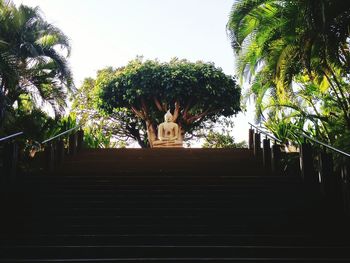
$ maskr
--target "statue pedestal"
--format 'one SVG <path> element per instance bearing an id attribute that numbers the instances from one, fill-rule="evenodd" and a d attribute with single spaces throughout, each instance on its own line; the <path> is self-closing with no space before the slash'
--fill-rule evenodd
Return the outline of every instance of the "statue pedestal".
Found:
<path id="1" fill-rule="evenodd" d="M 162 141 L 158 140 L 153 143 L 153 147 L 151 148 L 183 148 L 183 144 L 182 142 L 172 141 Z"/>

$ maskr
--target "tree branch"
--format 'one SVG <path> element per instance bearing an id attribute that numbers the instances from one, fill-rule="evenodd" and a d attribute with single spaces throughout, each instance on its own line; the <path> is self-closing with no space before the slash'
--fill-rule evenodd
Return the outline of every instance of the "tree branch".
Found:
<path id="1" fill-rule="evenodd" d="M 216 111 L 210 111 L 210 109 L 207 109 L 207 110 L 200 114 L 196 115 L 195 115 L 191 117 L 187 120 L 187 123 L 192 123 L 197 120 L 200 119 L 210 113 L 214 112 Z"/>
<path id="2" fill-rule="evenodd" d="M 148 115 L 148 108 L 146 103 L 143 97 L 141 97 L 141 108 L 145 117 L 146 119 Z"/>
<path id="3" fill-rule="evenodd" d="M 163 111 L 163 108 L 160 102 L 157 97 L 154 97 L 154 102 L 156 106 L 159 111 Z"/>
<path id="4" fill-rule="evenodd" d="M 163 111 L 166 112 L 168 111 L 167 103 L 165 102 L 163 102 L 162 105 Z"/>
<path id="5" fill-rule="evenodd" d="M 313 109 L 318 119 L 320 120 L 323 127 L 326 133 L 326 135 L 328 139 L 328 140 L 330 143 L 330 139 L 329 132 L 326 125 L 325 124 L 323 119 L 322 121 L 322 117 L 321 115 L 318 111 L 315 105 L 312 100 L 312 98 L 308 98 L 307 96 L 302 96 L 304 95 L 298 94 L 302 97 L 310 104 Z"/>
<path id="6" fill-rule="evenodd" d="M 185 107 L 183 115 L 183 119 L 187 121 L 188 113 L 189 110 L 192 103 L 192 98 L 190 98 Z"/>
<path id="7" fill-rule="evenodd" d="M 144 120 L 145 120 L 145 116 L 142 112 L 142 111 L 137 110 L 134 106 L 131 106 L 132 111 L 136 114 L 135 115 Z"/>
<path id="8" fill-rule="evenodd" d="M 323 71 L 323 73 L 327 79 L 331 87 L 331 88 L 335 94 L 337 98 L 337 104 L 338 102 L 343 111 L 345 118 L 347 122 L 348 127 L 350 127 L 350 120 L 348 115 L 347 106 L 345 106 L 342 100 L 339 96 L 336 89 L 328 75 Z"/>
<path id="9" fill-rule="evenodd" d="M 337 86 L 342 97 L 345 102 L 345 105 L 344 105 L 346 110 L 348 111 L 349 110 L 349 106 L 346 102 L 347 102 L 346 95 L 345 97 L 343 89 L 342 87 L 337 78 L 337 77 L 329 65 L 328 67 L 329 69 Z"/>
<path id="10" fill-rule="evenodd" d="M 175 108 L 173 118 L 173 120 L 175 123 L 179 115 L 180 109 L 180 103 L 178 99 L 175 103 Z"/>

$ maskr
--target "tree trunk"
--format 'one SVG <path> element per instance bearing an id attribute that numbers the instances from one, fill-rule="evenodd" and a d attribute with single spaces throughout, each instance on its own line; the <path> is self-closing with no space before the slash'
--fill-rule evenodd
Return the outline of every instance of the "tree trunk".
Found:
<path id="1" fill-rule="evenodd" d="M 132 137 L 135 139 L 141 148 L 149 148 L 149 146 L 147 142 L 147 141 L 144 140 L 140 134 L 139 130 L 136 135 L 136 131 L 135 133 Z"/>
<path id="2" fill-rule="evenodd" d="M 149 143 L 151 148 L 153 147 L 153 143 L 156 139 L 157 138 L 156 135 L 156 129 L 155 129 L 153 124 L 150 120 L 146 120 L 147 131 L 147 135 Z"/>
<path id="3" fill-rule="evenodd" d="M 139 137 L 138 136 L 137 141 L 138 143 L 141 148 L 149 148 L 149 145 Z"/>

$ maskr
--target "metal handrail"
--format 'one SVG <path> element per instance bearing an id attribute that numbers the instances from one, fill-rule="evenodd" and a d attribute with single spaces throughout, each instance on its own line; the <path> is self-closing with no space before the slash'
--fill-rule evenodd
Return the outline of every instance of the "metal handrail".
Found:
<path id="1" fill-rule="evenodd" d="M 247 123 L 252 127 L 253 127 L 259 131 L 261 133 L 274 140 L 280 143 L 282 143 L 282 140 L 279 139 L 268 133 L 264 131 L 260 128 L 254 125 L 249 122 Z"/>
<path id="2" fill-rule="evenodd" d="M 19 132 L 14 134 L 1 138 L 0 137 L 0 142 L 6 141 L 7 140 L 18 136 L 24 134 L 24 132 Z"/>
<path id="3" fill-rule="evenodd" d="M 79 125 L 75 127 L 70 129 L 55 136 L 43 141 L 41 144 L 44 144 L 49 142 L 66 134 L 72 131 L 81 127 L 83 125 Z"/>
<path id="4" fill-rule="evenodd" d="M 331 150 L 346 156 L 349 157 L 350 157 L 350 153 L 345 152 L 336 148 L 325 143 L 319 141 L 308 136 L 304 134 L 302 134 L 300 135 L 307 139 L 312 141 L 325 147 Z"/>

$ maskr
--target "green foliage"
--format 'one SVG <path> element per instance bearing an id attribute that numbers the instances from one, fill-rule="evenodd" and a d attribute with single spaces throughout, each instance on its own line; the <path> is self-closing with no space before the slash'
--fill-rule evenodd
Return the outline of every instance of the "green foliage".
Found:
<path id="1" fill-rule="evenodd" d="M 174 113 L 174 117 L 182 130 L 182 134 L 189 133 L 200 128 L 201 124 L 206 121 L 216 121 L 219 116 L 230 116 L 240 111 L 240 90 L 233 78 L 224 74 L 221 69 L 215 68 L 214 64 L 200 62 L 192 63 L 185 60 L 172 59 L 168 64 L 150 60 L 143 62 L 141 58 L 137 58 L 124 67 L 116 70 L 113 76 L 109 75 L 96 82 L 95 91 L 99 98 L 97 102 L 98 107 L 106 113 L 111 114 L 117 109 L 126 108 L 128 111 L 133 113 L 134 117 L 144 122 L 148 130 L 148 135 L 152 134 L 152 138 L 148 137 L 148 141 L 154 139 L 155 124 L 163 123 L 163 115 L 169 109 Z"/>
<path id="2" fill-rule="evenodd" d="M 29 100 L 37 107 L 41 107 L 44 105 L 51 105 L 57 116 L 62 113 L 66 104 L 66 93 L 73 90 L 72 77 L 66 58 L 69 54 L 70 50 L 68 39 L 58 28 L 48 23 L 42 16 L 39 9 L 21 5 L 18 8 L 9 1 L 0 0 L 0 128 L 5 125 L 4 122 L 7 115 L 13 113 L 13 105 L 17 104 L 20 109 L 22 103 Z M 66 55 L 62 55 L 62 51 L 66 51 Z"/>
<path id="3" fill-rule="evenodd" d="M 350 130 L 350 85 L 350 47 L 349 43 L 350 1 L 325 0 L 315 1 L 311 0 L 305 1 L 255 0 L 239 0 L 234 3 L 227 26 L 238 61 L 237 65 L 239 74 L 242 80 L 247 79 L 252 85 L 246 96 L 254 95 L 256 101 L 257 117 L 278 137 L 284 140 L 301 140 L 300 132 L 304 132 L 321 140 L 336 145 L 340 142 L 338 138 L 344 138 Z M 347 147 L 345 143 L 342 148 Z"/>
<path id="4" fill-rule="evenodd" d="M 6 120 L 6 124 L 0 131 L 0 137 L 12 134 L 20 131 L 24 132 L 24 136 L 19 136 L 16 140 L 21 150 L 20 155 L 20 167 L 27 171 L 31 170 L 34 166 L 38 166 L 38 164 L 34 164 L 32 158 L 36 155 L 34 154 L 42 149 L 41 142 L 59 133 L 61 129 L 59 120 L 53 118 L 48 115 L 44 112 L 39 109 L 35 108 L 29 110 L 27 109 L 31 108 L 21 107 L 16 110 L 13 110 Z"/>
<path id="5" fill-rule="evenodd" d="M 204 148 L 247 148 L 247 142 L 243 141 L 238 143 L 236 143 L 233 137 L 228 133 L 224 134 L 219 132 L 210 131 L 205 137 L 205 141 L 202 146 Z"/>
<path id="6" fill-rule="evenodd" d="M 60 130 L 56 133 L 61 133 L 71 129 L 77 127 L 78 125 L 76 117 L 74 113 L 71 113 L 70 115 L 63 117 L 59 120 L 58 125 L 58 126 Z"/>
<path id="7" fill-rule="evenodd" d="M 94 129 L 88 128 L 84 130 L 84 146 L 87 148 L 114 148 L 118 145 L 117 144 L 116 142 L 112 142 L 112 135 L 110 134 L 105 134 L 103 130 L 101 129 Z M 119 144 L 120 148 L 125 148 L 126 145 L 120 145 Z"/>
<path id="8" fill-rule="evenodd" d="M 272 117 L 272 116 L 264 122 L 264 126 L 278 139 L 282 141 L 282 143 L 288 145 L 290 141 L 291 142 L 297 143 L 298 141 L 300 144 L 302 139 L 299 134 L 303 131 L 304 124 L 303 120 L 298 119 L 293 116 L 287 116 L 283 115 L 283 111 L 281 116 L 276 115 Z"/>
<path id="9" fill-rule="evenodd" d="M 39 109 L 34 109 L 30 112 L 27 112 L 18 110 L 14 112 L 13 117 L 6 127 L 3 131 L 4 135 L 6 135 L 21 131 L 25 132 L 25 137 L 34 141 L 40 142 L 44 140 L 49 136 L 56 133 L 59 129 L 57 126 L 57 121 L 49 116 L 44 112 Z"/>
<path id="10" fill-rule="evenodd" d="M 141 58 L 137 58 L 124 67 L 116 70 L 110 67 L 98 71 L 96 79 L 87 78 L 74 97 L 72 109 L 82 123 L 87 127 L 99 126 L 105 134 L 110 133 L 115 140 L 128 144 L 136 140 L 141 147 L 149 147 L 149 141 L 147 127 L 153 127 L 162 122 L 164 113 L 169 109 L 173 111 L 177 121 L 181 126 L 183 132 L 188 134 L 207 126 L 208 122 L 216 121 L 219 116 L 236 114 L 239 110 L 239 103 L 240 91 L 233 78 L 224 74 L 221 69 L 215 68 L 213 64 L 208 64 L 201 62 L 193 63 L 183 60 L 174 59 L 169 63 L 161 63 L 157 61 L 149 61 L 143 62 Z"/>
<path id="11" fill-rule="evenodd" d="M 157 61 L 149 61 L 143 62 L 139 59 L 132 61 L 124 68 L 117 70 L 112 80 L 108 82 L 99 83 L 100 88 L 101 107 L 111 113 L 114 108 L 135 106 L 141 109 L 142 99 L 149 103 L 158 99 L 162 106 L 169 107 L 173 107 L 176 101 L 185 106 L 191 101 L 192 111 L 187 113 L 197 114 L 202 112 L 201 110 L 209 108 L 219 111 L 222 115 L 227 116 L 237 113 L 239 110 L 239 100 L 240 94 L 233 78 L 225 75 L 221 69 L 217 69 L 214 65 L 201 62 L 191 63 L 185 60 L 180 60 L 174 59 L 169 63 L 161 63 Z M 150 105 L 149 106 L 156 107 L 156 105 Z"/>
<path id="12" fill-rule="evenodd" d="M 79 123 L 83 125 L 85 129 L 101 131 L 105 134 L 110 134 L 117 143 L 118 144 L 126 146 L 130 144 L 134 141 L 137 141 L 140 147 L 147 147 L 148 144 L 146 136 L 145 126 L 143 122 L 134 116 L 131 110 L 124 108 L 115 108 L 112 113 L 106 114 L 97 108 L 98 99 L 96 91 L 100 85 L 111 79 L 114 74 L 114 69 L 108 68 L 102 70 L 98 71 L 96 79 L 88 78 L 84 80 L 83 85 L 79 88 L 77 93 L 74 96 L 72 107 L 72 112 L 76 115 L 79 120 Z M 100 136 L 95 136 L 96 138 Z M 91 147 L 96 147 L 92 145 Z"/>

